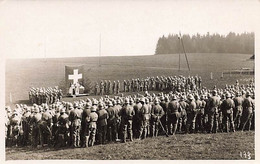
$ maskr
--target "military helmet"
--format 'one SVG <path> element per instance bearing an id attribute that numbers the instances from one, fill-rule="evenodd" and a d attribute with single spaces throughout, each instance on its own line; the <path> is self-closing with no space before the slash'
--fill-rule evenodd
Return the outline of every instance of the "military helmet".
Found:
<path id="1" fill-rule="evenodd" d="M 34 110 L 35 113 L 39 113 L 40 111 L 39 107 L 35 107 Z"/>
<path id="2" fill-rule="evenodd" d="M 194 98 L 192 94 L 189 94 L 188 97 L 188 99 L 193 100 Z"/>
<path id="3" fill-rule="evenodd" d="M 246 96 L 251 96 L 252 95 L 248 90 L 246 93 Z"/>
<path id="4" fill-rule="evenodd" d="M 125 100 L 125 104 L 129 104 L 129 99 L 127 97 Z"/>
<path id="5" fill-rule="evenodd" d="M 112 107 L 113 105 L 112 101 L 109 101 L 108 104 L 108 106 Z"/>
<path id="6" fill-rule="evenodd" d="M 143 96 L 140 100 L 140 102 L 146 103 L 145 102 L 145 98 Z"/>
<path id="7" fill-rule="evenodd" d="M 172 98 L 172 100 L 177 100 L 177 96 L 174 94 Z"/>
<path id="8" fill-rule="evenodd" d="M 228 91 L 226 94 L 226 98 L 231 98 L 231 95 Z"/>
<path id="9" fill-rule="evenodd" d="M 60 113 L 65 113 L 65 108 L 64 107 L 60 109 Z"/>
<path id="10" fill-rule="evenodd" d="M 93 106 L 90 108 L 91 112 L 96 112 L 96 108 Z"/>

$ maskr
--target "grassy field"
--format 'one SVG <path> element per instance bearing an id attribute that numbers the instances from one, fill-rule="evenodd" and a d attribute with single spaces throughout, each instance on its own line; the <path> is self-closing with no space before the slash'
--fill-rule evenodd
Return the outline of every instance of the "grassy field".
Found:
<path id="1" fill-rule="evenodd" d="M 148 76 L 175 75 L 198 75 L 202 77 L 204 86 L 211 88 L 215 85 L 222 88 L 226 84 L 234 84 L 237 78 L 242 83 L 247 83 L 249 78 L 253 78 L 253 75 L 225 75 L 224 78 L 220 78 L 222 71 L 244 68 L 254 68 L 254 60 L 248 60 L 252 55 L 240 54 L 188 54 L 191 71 L 188 71 L 183 55 L 181 59 L 181 71 L 178 71 L 178 55 L 172 55 L 160 55 L 128 57 L 102 57 L 100 61 L 101 67 L 98 66 L 98 58 L 94 57 L 79 58 L 43 59 L 10 60 L 6 61 L 6 86 L 5 94 L 6 104 L 13 106 L 14 103 L 28 103 L 28 93 L 29 87 L 50 87 L 58 86 L 63 89 L 65 81 L 65 65 L 73 66 L 74 65 L 83 65 L 88 79 L 93 82 L 104 80 L 120 80 L 136 78 L 143 78 Z M 69 149 L 57 150 L 49 148 L 38 149 L 24 148 L 6 148 L 6 160 L 27 159 L 118 159 L 245 159 L 240 156 L 240 152 L 245 151 L 251 153 L 252 160 L 255 158 L 254 141 L 254 132 L 237 132 L 228 134 L 224 133 L 220 134 L 198 134 L 186 135 L 176 134 L 177 140 L 172 137 L 167 138 L 163 136 L 156 138 L 150 138 L 140 141 L 135 140 L 134 142 L 125 144 L 117 143 L 112 143 L 108 145 L 100 145 L 84 149 Z M 213 72 L 214 79 L 210 81 L 210 72 Z M 13 101 L 9 103 L 9 96 L 11 92 Z M 76 100 L 71 98 L 65 98 L 64 101 L 71 101 Z"/>
<path id="2" fill-rule="evenodd" d="M 178 54 L 166 55 L 136 56 L 108 57 L 103 57 L 100 59 L 101 67 L 98 66 L 98 58 L 96 57 L 75 58 L 43 59 L 26 59 L 6 60 L 6 87 L 5 94 L 6 104 L 10 105 L 9 98 L 11 92 L 13 103 L 23 103 L 28 101 L 28 93 L 29 87 L 50 87 L 58 86 L 63 89 L 65 81 L 65 65 L 73 66 L 74 65 L 84 65 L 84 69 L 86 73 L 86 77 L 93 83 L 102 79 L 113 80 L 120 80 L 136 78 L 141 78 L 149 76 L 174 75 L 197 75 L 202 76 L 204 86 L 212 88 L 215 84 L 218 87 L 222 87 L 226 84 L 234 84 L 236 79 L 240 79 L 240 83 L 245 83 L 247 79 L 253 77 L 252 75 L 225 75 L 224 78 L 220 78 L 222 72 L 228 70 L 244 68 L 254 68 L 254 60 L 249 60 L 252 54 L 212 54 L 203 53 L 201 54 L 187 54 L 189 60 L 191 71 L 188 70 L 184 55 L 181 58 L 181 71 L 178 71 L 178 60 L 179 62 Z M 210 72 L 213 72 L 214 79 L 210 81 Z"/>
<path id="3" fill-rule="evenodd" d="M 25 148 L 6 148 L 6 160 L 24 160 L 33 159 L 37 160 L 50 159 L 63 159 L 68 160 L 72 159 L 77 160 L 83 159 L 90 160 L 136 160 L 134 159 L 143 160 L 183 160 L 187 159 L 192 160 L 203 160 L 210 159 L 212 160 L 216 159 L 221 160 L 223 159 L 228 160 L 242 160 L 255 159 L 254 137 L 255 133 L 253 132 L 237 132 L 233 133 L 205 134 L 190 134 L 186 135 L 180 134 L 176 134 L 176 139 L 172 136 L 168 137 L 162 136 L 155 138 L 148 138 L 144 140 L 134 140 L 133 142 L 121 143 L 110 143 L 106 145 L 99 145 L 89 148 L 62 149 L 56 150 L 52 148 L 43 148 L 39 149 Z M 248 154 L 246 158 L 240 156 L 240 152 L 245 152 Z"/>

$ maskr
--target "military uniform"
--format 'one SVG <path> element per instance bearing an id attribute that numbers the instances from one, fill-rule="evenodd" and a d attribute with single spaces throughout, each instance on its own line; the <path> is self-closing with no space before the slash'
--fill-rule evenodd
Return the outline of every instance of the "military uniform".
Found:
<path id="1" fill-rule="evenodd" d="M 99 104 L 99 108 L 101 108 L 101 109 L 97 111 L 98 117 L 98 135 L 99 143 L 101 144 L 105 144 L 106 140 L 107 130 L 107 124 L 108 114 L 106 110 L 104 109 L 103 104 L 101 107 Z"/>
<path id="2" fill-rule="evenodd" d="M 89 137 L 89 133 L 90 129 L 89 131 L 90 123 L 90 115 L 91 111 L 90 109 L 90 105 L 87 105 L 85 109 L 82 112 L 81 128 L 81 142 L 82 140 L 81 146 L 84 147 L 88 147 Z"/>
<path id="3" fill-rule="evenodd" d="M 218 123 L 219 111 L 220 99 L 219 97 L 214 95 L 210 98 L 209 99 L 207 103 L 208 103 L 207 106 L 207 110 L 209 122 L 209 131 L 210 133 L 215 132 L 219 131 L 218 130 Z M 213 131 L 213 127 L 215 127 L 214 129 Z"/>
<path id="4" fill-rule="evenodd" d="M 175 134 L 177 129 L 178 121 L 180 117 L 180 113 L 181 111 L 179 102 L 177 101 L 177 97 L 175 96 L 173 100 L 170 102 L 169 103 L 167 112 L 168 118 L 168 131 L 170 135 Z"/>
<path id="5" fill-rule="evenodd" d="M 116 141 L 117 132 L 116 127 L 118 115 L 118 111 L 114 108 L 112 102 L 110 102 L 109 107 L 107 109 L 108 117 L 107 121 L 108 123 L 107 127 L 108 131 L 107 130 L 108 134 L 108 141 Z"/>
<path id="6" fill-rule="evenodd" d="M 223 121 L 225 124 L 225 128 L 226 132 L 229 132 L 229 126 L 228 121 L 229 121 L 231 129 L 234 133 L 235 130 L 233 118 L 233 110 L 235 107 L 234 101 L 230 98 L 232 96 L 228 94 L 227 95 L 227 99 L 222 102 L 221 106 L 221 110 L 223 114 Z"/>
<path id="7" fill-rule="evenodd" d="M 91 110 L 91 112 L 89 116 L 90 119 L 89 124 L 89 136 L 90 134 L 89 138 L 89 142 L 88 145 L 91 146 L 93 146 L 95 142 L 95 139 L 97 128 L 98 114 L 96 112 L 96 107 L 95 109 L 92 105 Z"/>
<path id="8" fill-rule="evenodd" d="M 164 114 L 163 108 L 158 104 L 159 102 L 158 100 L 154 100 L 157 102 L 152 106 L 151 112 L 152 126 L 152 137 L 157 137 L 158 135 L 159 128 L 160 124 L 160 120 L 161 118 Z"/>
<path id="9" fill-rule="evenodd" d="M 247 96 L 244 100 L 243 105 L 242 103 L 243 108 L 242 117 L 242 122 L 241 126 L 242 131 L 245 130 L 246 126 L 247 124 L 248 126 L 248 130 L 252 129 L 251 128 L 251 123 L 253 115 L 253 111 L 254 105 L 253 99 L 249 96 L 251 95 L 247 95 Z"/>
<path id="10" fill-rule="evenodd" d="M 78 107 L 75 107 L 75 109 L 71 111 L 69 116 L 69 120 L 71 123 L 71 127 L 72 145 L 74 147 L 79 147 L 80 145 L 80 137 L 81 121 L 81 112 Z"/>
<path id="11" fill-rule="evenodd" d="M 243 101 L 244 99 L 240 96 L 238 96 L 234 98 L 235 107 L 234 109 L 234 113 L 233 111 L 234 115 L 234 120 L 235 128 L 238 129 L 239 129 L 241 121 L 241 118 L 243 110 L 242 103 L 243 105 Z"/>

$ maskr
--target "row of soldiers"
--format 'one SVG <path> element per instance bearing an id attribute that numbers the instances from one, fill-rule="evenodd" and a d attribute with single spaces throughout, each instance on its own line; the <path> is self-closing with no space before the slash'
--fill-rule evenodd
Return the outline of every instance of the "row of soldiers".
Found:
<path id="1" fill-rule="evenodd" d="M 61 89 L 58 89 L 58 87 L 53 87 L 55 88 L 50 87 L 44 88 L 46 87 L 37 88 L 31 87 L 29 90 L 29 99 L 32 104 L 35 104 L 40 105 L 44 103 L 51 104 L 55 103 L 56 102 L 61 100 L 63 95 Z"/>
<path id="2" fill-rule="evenodd" d="M 98 100 L 94 99 L 89 99 L 77 101 L 73 104 L 68 102 L 58 102 L 51 105 L 43 104 L 39 106 L 35 104 L 31 107 L 17 105 L 12 112 L 10 108 L 6 108 L 6 139 L 14 144 L 23 145 L 44 146 L 46 144 L 59 147 L 63 146 L 80 147 L 92 146 L 95 144 L 104 144 L 111 141 L 133 141 L 134 138 L 139 139 L 143 139 L 149 136 L 155 137 L 162 133 L 172 135 L 176 133 L 187 133 L 206 132 L 211 133 L 224 132 L 234 132 L 237 130 L 250 130 L 254 128 L 254 89 L 253 85 L 242 86 L 242 85 L 237 87 L 228 87 L 224 89 L 219 89 L 215 88 L 212 90 L 206 89 L 188 90 L 184 92 L 169 92 L 168 94 L 160 93 L 157 95 L 146 92 L 144 95 L 139 94 L 135 95 L 110 98 L 109 96 L 102 97 Z"/>
<path id="3" fill-rule="evenodd" d="M 202 80 L 200 76 L 191 76 L 185 77 L 181 75 L 179 76 L 166 76 L 148 77 L 144 79 L 139 79 L 139 78 L 128 80 L 124 80 L 123 83 L 123 92 L 134 92 L 153 91 L 179 91 L 177 92 L 188 90 L 195 90 L 197 87 L 198 89 L 202 87 Z M 95 86 L 95 92 L 94 90 L 95 95 L 102 95 L 107 94 L 105 95 L 114 94 L 119 94 L 120 90 L 120 81 L 113 81 L 113 83 L 112 84 L 110 80 L 103 80 L 100 82 L 100 86 L 97 82 Z"/>

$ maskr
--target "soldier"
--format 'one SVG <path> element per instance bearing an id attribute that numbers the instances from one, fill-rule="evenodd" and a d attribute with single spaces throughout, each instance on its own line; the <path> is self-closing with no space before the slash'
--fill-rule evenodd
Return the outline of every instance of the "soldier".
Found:
<path id="1" fill-rule="evenodd" d="M 133 118 L 133 135 L 136 139 L 137 138 L 139 137 L 139 133 L 141 125 L 140 111 L 142 106 L 141 102 L 140 104 L 140 100 L 138 97 L 136 100 L 136 104 L 133 106 L 134 112 L 135 110 L 135 114 Z"/>
<path id="2" fill-rule="evenodd" d="M 97 82 L 96 81 L 94 93 L 96 95 L 98 95 L 98 90 L 99 86 Z"/>
<path id="3" fill-rule="evenodd" d="M 30 132 L 30 126 L 29 124 L 30 120 L 31 110 L 28 106 L 26 109 L 25 107 L 25 113 L 23 114 L 22 121 L 22 128 L 24 133 L 23 134 L 22 144 L 23 146 L 27 146 L 28 145 L 30 140 L 29 136 Z"/>
<path id="4" fill-rule="evenodd" d="M 119 113 L 119 115 L 120 115 L 122 119 L 123 133 L 123 141 L 124 143 L 126 142 L 127 132 L 130 140 L 131 141 L 133 141 L 132 123 L 133 116 L 135 115 L 135 113 L 133 107 L 129 105 L 129 100 L 127 97 L 125 100 L 125 104 L 122 109 Z"/>
<path id="5" fill-rule="evenodd" d="M 180 111 L 179 126 L 179 132 L 181 132 L 183 127 L 185 128 L 183 129 L 186 129 L 187 115 L 186 111 L 189 106 L 187 102 L 184 100 L 186 100 L 184 94 L 182 97 L 181 95 L 180 103 L 179 101 L 181 112 Z"/>
<path id="6" fill-rule="evenodd" d="M 218 130 L 218 123 L 219 111 L 220 99 L 217 95 L 217 91 L 215 90 L 213 90 L 212 93 L 212 97 L 210 97 L 206 105 L 206 107 L 208 111 L 207 111 L 209 119 L 209 133 L 213 133 L 212 132 L 216 133 Z M 214 131 L 213 128 L 213 127 L 215 127 Z"/>
<path id="7" fill-rule="evenodd" d="M 107 80 L 105 80 L 104 83 L 104 93 L 107 93 Z"/>
<path id="8" fill-rule="evenodd" d="M 108 141 L 116 141 L 116 135 L 117 137 L 116 132 L 117 134 L 116 127 L 118 115 L 118 111 L 113 107 L 113 104 L 110 100 L 108 104 L 109 107 L 107 109 L 108 117 L 107 122 L 108 122 L 107 126 L 108 134 Z"/>
<path id="9" fill-rule="evenodd" d="M 71 130 L 72 142 L 71 140 L 72 144 L 72 147 L 79 147 L 80 145 L 80 137 L 81 121 L 81 117 L 82 111 L 81 113 L 80 108 L 78 103 L 74 103 L 74 109 L 70 112 L 69 119 L 70 123 L 71 121 Z"/>
<path id="10" fill-rule="evenodd" d="M 196 119 L 197 114 L 196 109 L 196 101 L 195 103 L 193 95 L 189 94 L 188 97 L 188 101 L 189 99 L 188 103 L 187 112 L 186 110 L 187 114 L 187 120 L 186 133 L 189 133 L 191 129 L 191 133 L 193 133 L 195 129 Z"/>
<path id="11" fill-rule="evenodd" d="M 90 136 L 89 137 L 89 141 L 88 145 L 91 146 L 93 146 L 95 142 L 95 139 L 97 128 L 98 114 L 96 113 L 96 109 L 93 105 L 90 110 L 91 110 L 91 112 L 89 116 L 90 119 L 89 124 L 89 132 L 88 132 Z"/>
<path id="12" fill-rule="evenodd" d="M 64 147 L 68 145 L 69 145 L 69 117 L 65 112 L 65 108 L 62 106 L 59 107 L 60 111 L 60 115 L 58 116 L 57 125 L 58 128 L 57 133 L 58 138 L 57 136 L 58 143 L 57 141 L 58 148 L 59 147 Z"/>
<path id="13" fill-rule="evenodd" d="M 167 97 L 163 97 L 162 95 L 160 105 L 162 107 L 165 114 L 161 117 L 161 122 L 165 130 L 168 132 L 168 125 L 167 127 L 168 121 L 168 116 L 167 114 L 169 102 L 169 97 L 165 96 Z"/>
<path id="14" fill-rule="evenodd" d="M 106 140 L 107 130 L 107 124 L 108 114 L 104 107 L 103 101 L 102 103 L 101 101 L 98 105 L 98 112 L 97 110 L 98 118 L 98 139 L 100 144 L 105 144 Z"/>
<path id="15" fill-rule="evenodd" d="M 11 134 L 10 135 L 12 139 L 12 142 L 11 143 L 17 147 L 18 145 L 19 139 L 20 134 L 21 136 L 21 131 L 23 134 L 22 130 L 21 121 L 22 121 L 20 116 L 18 112 L 16 111 L 14 111 L 10 119 L 10 130 Z"/>
<path id="16" fill-rule="evenodd" d="M 52 118 L 53 120 L 52 119 L 53 124 L 52 128 L 52 132 L 54 143 L 54 148 L 58 143 L 58 119 L 60 115 L 60 111 L 62 107 L 61 105 L 60 107 L 57 105 L 54 106 L 55 112 Z"/>
<path id="17" fill-rule="evenodd" d="M 111 82 L 112 81 L 108 80 L 107 91 L 106 90 L 107 94 L 110 94 Z"/>
<path id="18" fill-rule="evenodd" d="M 159 105 L 159 101 L 157 97 L 156 99 L 155 97 L 154 104 L 151 109 L 151 114 L 152 130 L 152 137 L 157 137 L 158 135 L 159 128 L 160 124 L 160 120 L 161 118 L 164 114 L 163 108 Z"/>
<path id="19" fill-rule="evenodd" d="M 142 98 L 140 101 L 140 102 L 142 105 L 141 110 L 140 108 L 140 113 L 141 125 L 139 133 L 139 139 L 141 139 L 142 137 L 143 134 L 144 136 L 143 135 L 144 140 L 147 136 L 148 134 L 148 128 L 150 120 L 151 115 L 148 105 L 144 102 L 146 101 L 145 99 L 147 98 Z"/>
<path id="20" fill-rule="evenodd" d="M 229 132 L 229 126 L 228 121 L 229 121 L 231 128 L 232 131 L 235 132 L 235 129 L 233 119 L 233 110 L 235 107 L 234 101 L 231 98 L 231 94 L 229 93 L 226 94 L 226 99 L 222 102 L 221 106 L 221 110 L 223 114 L 223 120 L 225 127 L 226 132 Z"/>
<path id="21" fill-rule="evenodd" d="M 238 130 L 240 126 L 241 119 L 243 108 L 242 106 L 243 102 L 244 99 L 241 97 L 241 93 L 239 92 L 235 95 L 237 96 L 233 99 L 235 104 L 234 113 L 234 120 L 235 128 Z"/>
<path id="22" fill-rule="evenodd" d="M 114 95 L 116 92 L 116 83 L 117 82 L 113 81 L 112 92 Z"/>
<path id="23" fill-rule="evenodd" d="M 246 98 L 244 100 L 242 105 L 243 107 L 242 118 L 242 122 L 241 126 L 242 131 L 244 131 L 246 127 L 247 124 L 248 126 L 248 130 L 252 129 L 251 128 L 251 124 L 253 113 L 254 103 L 252 98 L 251 97 L 251 93 L 248 91 L 246 94 Z"/>
<path id="24" fill-rule="evenodd" d="M 123 82 L 124 88 L 124 92 L 128 91 L 127 90 L 127 81 L 125 79 Z"/>
<path id="25" fill-rule="evenodd" d="M 117 92 L 115 93 L 119 94 L 120 90 L 120 81 L 118 79 L 116 87 Z"/>
<path id="26" fill-rule="evenodd" d="M 89 134 L 90 130 L 89 131 L 90 123 L 90 118 L 91 108 L 90 110 L 91 106 L 91 102 L 88 101 L 85 106 L 85 108 L 82 112 L 81 129 L 81 140 L 82 142 L 81 147 L 88 147 L 89 138 Z"/>
<path id="27" fill-rule="evenodd" d="M 100 83 L 100 95 L 102 96 L 104 93 L 104 84 L 102 80 Z"/>
<path id="28" fill-rule="evenodd" d="M 33 147 L 37 147 L 39 143 L 40 135 L 39 126 L 40 120 L 41 122 L 42 115 L 39 110 L 39 107 L 36 107 L 34 111 L 35 114 L 33 116 L 31 120 L 31 124 L 33 125 L 32 132 L 32 136 L 33 142 L 32 142 Z"/>
<path id="29" fill-rule="evenodd" d="M 204 95 L 201 95 L 201 103 L 200 110 L 198 112 L 197 119 L 196 123 L 197 121 L 198 129 L 199 131 L 204 132 L 205 128 L 204 130 L 205 124 L 205 111 L 206 101 L 203 99 L 205 99 Z"/>
<path id="30" fill-rule="evenodd" d="M 168 131 L 170 135 L 175 135 L 177 129 L 178 121 L 180 117 L 180 114 L 181 110 L 180 105 L 177 99 L 177 96 L 175 95 L 173 95 L 172 100 L 173 101 L 169 102 L 167 113 L 168 119 Z"/>
<path id="31" fill-rule="evenodd" d="M 195 113 L 196 111 L 196 120 L 195 129 L 196 131 L 200 130 L 201 132 L 202 128 L 202 124 L 201 126 L 202 120 L 201 110 L 202 106 L 202 100 L 201 102 L 200 98 L 198 94 L 195 94 L 194 99 L 195 97 L 196 108 Z"/>
<path id="32" fill-rule="evenodd" d="M 44 105 L 44 110 L 46 111 L 42 114 L 42 118 L 39 124 L 40 136 L 40 141 L 42 148 L 44 145 L 44 143 L 46 140 L 49 147 L 51 144 L 51 140 L 52 134 L 51 130 L 52 122 L 52 115 L 51 115 L 47 105 L 48 104 Z"/>

